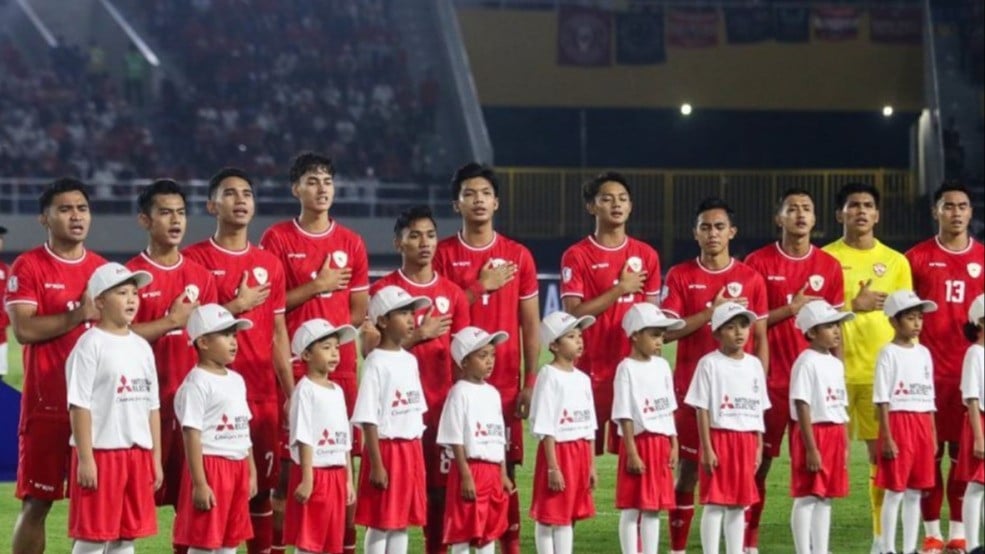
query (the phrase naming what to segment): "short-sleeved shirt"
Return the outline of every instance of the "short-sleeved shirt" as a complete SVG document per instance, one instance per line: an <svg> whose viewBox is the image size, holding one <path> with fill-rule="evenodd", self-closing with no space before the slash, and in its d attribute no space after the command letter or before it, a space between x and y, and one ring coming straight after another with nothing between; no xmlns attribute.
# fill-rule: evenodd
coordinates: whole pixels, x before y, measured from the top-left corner
<svg viewBox="0 0 985 554"><path fill-rule="evenodd" d="M531 433L539 439L551 436L558 442L569 442L579 440L594 440L597 424L591 379L579 369L563 370L549 364L539 370L533 392L529 417Z"/></svg>
<svg viewBox="0 0 985 554"><path fill-rule="evenodd" d="M278 388L273 363L275 316L286 313L286 293L284 271L281 263L273 254L249 244L242 251L233 251L222 248L212 238L186 248L184 254L190 259L208 268L215 279L218 303L225 304L235 299L244 273L248 274L247 287L253 287L270 283L270 295L263 303L250 310L234 315L252 321L253 328L238 333L238 349L236 358L231 365L246 381L248 399L252 401L276 401Z"/></svg>
<svg viewBox="0 0 985 554"><path fill-rule="evenodd" d="M6 310L2 309L0 312L0 345L5 344L7 341L6 330L10 323L9 316ZM6 289L7 279L9 273L9 268L6 263L0 261L0 297Z"/></svg>
<svg viewBox="0 0 985 554"><path fill-rule="evenodd" d="M153 448L149 414L160 407L157 377L152 349L144 339L132 332L122 335L115 335L98 328L91 328L81 336L70 354L65 367L68 392L67 401L69 405L88 410L91 416L92 445L94 449L125 449L135 446L146 449ZM69 443L75 447L76 441L74 432Z"/></svg>
<svg viewBox="0 0 985 554"><path fill-rule="evenodd" d="M887 293L905 289L913 289L909 264L902 254L877 241L872 249L860 250L849 246L841 239L827 245L822 249L837 259L842 267L845 290L844 296L845 306L850 308L860 289L861 285L871 280L870 290ZM868 312L856 313L855 319L844 323L842 327L843 341L842 349L845 366L846 384L872 384L876 359L880 349L893 339L894 332L882 309Z"/></svg>
<svg viewBox="0 0 985 554"><path fill-rule="evenodd" d="M140 302L134 323L143 323L155 321L167 316L172 304L181 294L185 294L190 302L198 302L203 305L217 302L216 286L210 271L199 264L181 256L175 265L164 266L153 261L144 251L125 264L132 271L148 271L154 279L138 291ZM174 396L185 376L197 362L197 355L185 328L170 330L151 343L157 368L162 405L168 412L172 409Z"/></svg>
<svg viewBox="0 0 985 554"><path fill-rule="evenodd" d="M888 404L890 411L925 412L935 412L934 366L929 350L920 344L905 347L890 343L885 345L879 353L876 364L873 391L873 402L877 404Z"/></svg>
<svg viewBox="0 0 985 554"><path fill-rule="evenodd" d="M348 420L344 394L341 388L337 386L328 387L317 384L304 377L297 383L291 399L289 417L290 439L289 437L291 459L296 465L301 463L300 444L305 444L313 449L312 466L317 468L347 466L347 453L351 450L350 424Z"/></svg>
<svg viewBox="0 0 985 554"><path fill-rule="evenodd" d="M506 436L500 395L496 388L487 383L472 383L461 379L451 388L442 412L437 433L437 443L444 446L461 445L465 447L466 458L498 463L504 462L505 457Z"/></svg>
<svg viewBox="0 0 985 554"><path fill-rule="evenodd" d="M248 457L251 446L249 421L253 418L247 403L246 381L237 372L227 369L224 375L217 374L196 366L187 376L177 392L175 403L176 416L182 427L200 430L203 455L216 456L234 460L241 460Z"/></svg>
<svg viewBox="0 0 985 554"><path fill-rule="evenodd" d="M714 351L701 358L684 401L694 408L708 410L710 428L749 432L764 432L763 412L771 407L766 388L765 376L760 360L754 356L746 354L740 359L729 357L718 351Z"/></svg>
<svg viewBox="0 0 985 554"><path fill-rule="evenodd" d="M961 385L962 398L966 400L969 399L978 399L980 409L985 409L985 349L980 345L975 344L968 348L964 357Z"/></svg>
<svg viewBox="0 0 985 554"><path fill-rule="evenodd" d="M471 325L478 327L488 332L503 331L509 334L509 340L496 346L496 362L492 373L486 381L505 393L512 393L520 388L521 337L519 315L519 308L521 301L537 297L539 290L533 257L525 246L498 233L487 246L473 247L466 244L460 233L439 242L433 263L435 270L465 290L478 281L480 271L490 260L495 265L512 262L518 268L515 278L500 288L476 298L469 307Z"/></svg>
<svg viewBox="0 0 985 554"><path fill-rule="evenodd" d="M762 320L768 317L768 306L766 289L763 278L757 271L733 258L725 268L718 270L711 270L704 267L697 258L674 266L669 270L661 304L661 309L679 318L685 318L707 309L721 290L725 287L725 298L745 297L748 301L748 308ZM714 338L709 325L704 325L678 341L674 375L675 391L682 399L690 385L699 360L708 353L717 350L718 344ZM755 336L751 332L744 350L749 353L755 352Z"/></svg>
<svg viewBox="0 0 985 554"><path fill-rule="evenodd" d="M107 261L94 252L86 251L78 260L69 260L59 257L46 244L18 256L13 263L7 283L5 302L7 312L15 305L22 304L37 306L36 316L47 316L65 313L78 307L86 290L88 279L97 268ZM22 353L24 373L19 430L24 430L32 417L49 417L68 420L65 363L78 338L92 325L86 321L62 335L42 342L24 345Z"/></svg>
<svg viewBox="0 0 985 554"><path fill-rule="evenodd" d="M794 363L791 376L789 405L791 417L794 421L799 421L795 401L799 400L806 403L810 408L811 423L847 423L849 419L847 411L848 402L844 374L844 366L838 358L828 353L821 353L809 348L803 351Z"/></svg>
<svg viewBox="0 0 985 554"><path fill-rule="evenodd" d="M647 361L640 361L629 358L624 359L617 367L614 384L614 398L611 419L617 423L621 420L633 420L634 435L647 432L670 436L676 436L674 412L677 408L676 394L674 394L672 374L668 363L662 357L654 356ZM624 431L620 425L618 432L621 437Z"/></svg>
<svg viewBox="0 0 985 554"><path fill-rule="evenodd" d="M262 236L259 245L279 259L284 269L287 291L292 290L315 279L327 260L332 269L349 268L352 272L348 286L340 290L318 294L286 313L288 336L293 336L295 331L306 321L316 318L326 319L335 326L352 324L350 297L352 292L365 292L369 290L368 259L365 243L360 235L332 220L328 229L320 233L310 233L301 228L295 218L272 225ZM335 373L339 376L356 376L356 357L355 342L340 346L340 363Z"/></svg>
<svg viewBox="0 0 985 554"><path fill-rule="evenodd" d="M655 249L644 242L628 236L621 246L610 248L599 244L592 235L567 248L561 258L561 297L577 297L587 302L605 293L618 283L623 269L628 265L631 271L645 271L648 275L642 292L623 296L596 317L596 322L583 332L584 352L578 364L595 382L612 382L618 363L630 353L630 346L621 327L622 319L631 306L636 303L658 298L661 288L661 273L659 257Z"/></svg>
<svg viewBox="0 0 985 554"><path fill-rule="evenodd" d="M778 241L755 251L746 258L745 263L760 273L764 280L767 294L768 309L773 310L790 304L801 289L806 286L805 294L822 298L837 309L844 305L844 287L841 267L837 260L822 250L811 245L807 254L798 258L786 254ZM769 357L768 387L787 388L790 383L791 369L800 352L809 347L803 333L795 327L795 317L790 317L768 328Z"/></svg>
<svg viewBox="0 0 985 554"><path fill-rule="evenodd" d="M393 439L416 439L422 436L425 428L423 414L429 410L425 400L418 369L418 359L405 350L391 351L376 348L365 358L362 369L362 376L352 419L352 424L359 425L371 424L377 426L380 438Z"/></svg>
<svg viewBox="0 0 985 554"><path fill-rule="evenodd" d="M925 314L919 342L929 349L934 361L935 378L939 381L954 385L960 382L963 357L961 349L954 347L955 336L959 336L972 301L985 291L985 276L982 271L985 260L985 246L971 238L966 248L960 251L951 251L940 245L939 238L935 237L922 242L905 253L912 272L914 291L921 299L934 301L938 307L937 311Z"/></svg>
<svg viewBox="0 0 985 554"><path fill-rule="evenodd" d="M449 331L437 338L417 343L409 351L417 360L420 373L420 380L432 418L430 425L436 424L446 397L454 381L455 372L450 347L452 335L470 324L469 307L464 292L453 282L437 273L430 282L423 284L416 283L407 278L401 271L397 270L383 277L371 286L371 295L375 293L385 286L394 285L403 289L412 296L423 296L431 299L433 309L432 316L451 315L451 325ZM424 308L415 314L416 324L420 325L424 317L432 308Z"/></svg>

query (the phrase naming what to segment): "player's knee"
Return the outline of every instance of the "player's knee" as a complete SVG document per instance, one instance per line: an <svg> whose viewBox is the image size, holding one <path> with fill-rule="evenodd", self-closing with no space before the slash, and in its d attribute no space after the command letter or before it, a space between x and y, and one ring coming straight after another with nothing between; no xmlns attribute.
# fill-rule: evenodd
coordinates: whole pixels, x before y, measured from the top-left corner
<svg viewBox="0 0 985 554"><path fill-rule="evenodd" d="M22 522L30 524L40 524L44 522L52 506L53 502L49 500L45 500L32 497L27 497L22 501L21 518Z"/></svg>
<svg viewBox="0 0 985 554"><path fill-rule="evenodd" d="M249 501L249 509L251 514L260 515L271 513L273 510L271 499L270 491L260 491Z"/></svg>
<svg viewBox="0 0 985 554"><path fill-rule="evenodd" d="M956 442L947 443L948 450L948 454L951 460L954 461L958 460L958 458L960 447L960 443Z"/></svg>
<svg viewBox="0 0 985 554"><path fill-rule="evenodd" d="M679 491L691 491L697 486L697 465L693 460L681 459L680 464L679 475L675 489Z"/></svg>
<svg viewBox="0 0 985 554"><path fill-rule="evenodd" d="M773 458L769 456L764 453L761 462L760 466L758 469L755 477L757 481L761 482L765 481L770 470Z"/></svg>

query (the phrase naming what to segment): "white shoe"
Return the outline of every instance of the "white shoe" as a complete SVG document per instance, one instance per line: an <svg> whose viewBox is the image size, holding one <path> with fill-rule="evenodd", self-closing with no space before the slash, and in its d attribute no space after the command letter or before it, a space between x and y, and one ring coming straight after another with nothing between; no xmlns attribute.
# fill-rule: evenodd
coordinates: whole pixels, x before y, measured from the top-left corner
<svg viewBox="0 0 985 554"><path fill-rule="evenodd" d="M759 552L758 547L749 547L744 550L744 554L759 554Z"/></svg>
<svg viewBox="0 0 985 554"><path fill-rule="evenodd" d="M870 550L870 554L882 554L881 542L879 538L874 538Z"/></svg>

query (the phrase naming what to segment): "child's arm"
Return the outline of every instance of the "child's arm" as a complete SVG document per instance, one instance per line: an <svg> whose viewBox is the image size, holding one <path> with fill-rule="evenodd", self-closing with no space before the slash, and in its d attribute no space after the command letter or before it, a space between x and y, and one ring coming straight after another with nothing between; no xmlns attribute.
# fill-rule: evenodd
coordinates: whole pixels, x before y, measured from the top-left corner
<svg viewBox="0 0 985 554"><path fill-rule="evenodd" d="M290 343L284 314L276 314L274 320L273 355L273 363L277 380L287 400L283 407L285 416L287 415L295 384L292 366L290 359Z"/></svg>
<svg viewBox="0 0 985 554"><path fill-rule="evenodd" d="M818 472L821 468L821 463L820 454L815 441L813 433L810 406L807 402L796 398L795 403L799 429L804 445L807 469L811 472Z"/></svg>
<svg viewBox="0 0 985 554"><path fill-rule="evenodd" d="M153 486L155 491L159 489L163 483L163 470L161 454L161 435L159 409L154 409L150 411L149 422L152 439L152 454L154 466L154 479Z"/></svg>
<svg viewBox="0 0 985 554"><path fill-rule="evenodd" d="M985 432L982 427L981 422L981 407L977 398L969 398L966 403L970 426L972 433L973 441L972 452L974 457L980 460L985 458Z"/></svg>
<svg viewBox="0 0 985 554"><path fill-rule="evenodd" d="M557 460L555 446L556 442L554 436L544 436L542 440L544 449L545 459L547 466L548 486L551 491L559 492L565 490L565 482L564 477L560 470Z"/></svg>
<svg viewBox="0 0 985 554"><path fill-rule="evenodd" d="M251 446L247 457L249 466L249 498L253 498L258 493L257 474L255 463L253 456L253 450Z"/></svg>
<svg viewBox="0 0 985 554"><path fill-rule="evenodd" d="M503 488L503 490L512 495L515 491L515 486L513 482L510 478L507 469L506 462L504 457L504 461L500 463L501 475L501 481Z"/></svg>
<svg viewBox="0 0 985 554"><path fill-rule="evenodd" d="M299 441L298 444L301 472L301 480L294 493L295 498L299 503L303 504L307 502L311 495L313 486L313 450L312 446Z"/></svg>
<svg viewBox="0 0 985 554"><path fill-rule="evenodd" d="M712 473L718 466L718 460L711 443L710 436L710 417L707 409L700 408L696 408L698 426L698 430L701 447L701 465L708 473Z"/></svg>
<svg viewBox="0 0 985 554"><path fill-rule="evenodd" d="M879 421L879 431L880 435L883 439L882 453L884 458L889 459L895 459L898 453L898 450L891 433L889 422L889 403L878 403L877 406Z"/></svg>
<svg viewBox="0 0 985 554"><path fill-rule="evenodd" d="M595 455L590 455L589 483L590 489L595 490L598 480L595 459ZM595 440L589 440L589 451L594 454L595 451Z"/></svg>
<svg viewBox="0 0 985 554"><path fill-rule="evenodd" d="M672 435L668 438L670 438L671 449L669 455L668 467L675 468L678 464L679 460L679 444L677 435Z"/></svg>
<svg viewBox="0 0 985 554"><path fill-rule="evenodd" d="M353 471L351 453L346 453L346 477L347 481L346 502L346 506L353 506L356 501L356 494L353 479Z"/></svg>
<svg viewBox="0 0 985 554"><path fill-rule="evenodd" d="M388 476L387 471L383 464L380 450L379 441L378 429L375 424L363 423L362 426L366 448L369 456L370 468L370 483L380 489L387 489L388 485Z"/></svg>
<svg viewBox="0 0 985 554"><path fill-rule="evenodd" d="M208 511L216 504L215 496L207 481L204 468L200 430L188 427L183 427L183 435L188 466L192 482L193 505L196 509Z"/></svg>
<svg viewBox="0 0 985 554"><path fill-rule="evenodd" d="M462 498L468 501L474 501L476 497L476 492L474 480L469 467L464 446L458 444L451 445L456 465L459 471L460 477L460 493Z"/></svg>
<svg viewBox="0 0 985 554"><path fill-rule="evenodd" d="M755 462L755 467L758 471L762 461L763 447L763 433L757 431L756 435L757 443L757 448Z"/></svg>
<svg viewBox="0 0 985 554"><path fill-rule="evenodd" d="M627 459L627 464L626 469L631 474L641 475L645 472L646 468L644 463L640 457L636 446L633 420L629 419L619 419L619 425L622 433L622 437Z"/></svg>
<svg viewBox="0 0 985 554"><path fill-rule="evenodd" d="M78 459L77 479L80 486L86 489L96 489L98 480L97 469L94 459L92 443L91 411L71 404L70 409L70 421L72 434L75 439Z"/></svg>

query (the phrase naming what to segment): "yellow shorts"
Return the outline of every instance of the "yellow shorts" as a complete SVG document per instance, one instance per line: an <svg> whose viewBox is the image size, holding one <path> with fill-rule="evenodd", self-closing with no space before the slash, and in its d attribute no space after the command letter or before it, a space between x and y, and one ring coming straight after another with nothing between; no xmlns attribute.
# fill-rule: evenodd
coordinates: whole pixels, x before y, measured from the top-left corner
<svg viewBox="0 0 985 554"><path fill-rule="evenodd" d="M848 398L849 434L850 439L867 440L877 440L879 431L878 413L873 400L873 384L846 384L846 390Z"/></svg>

